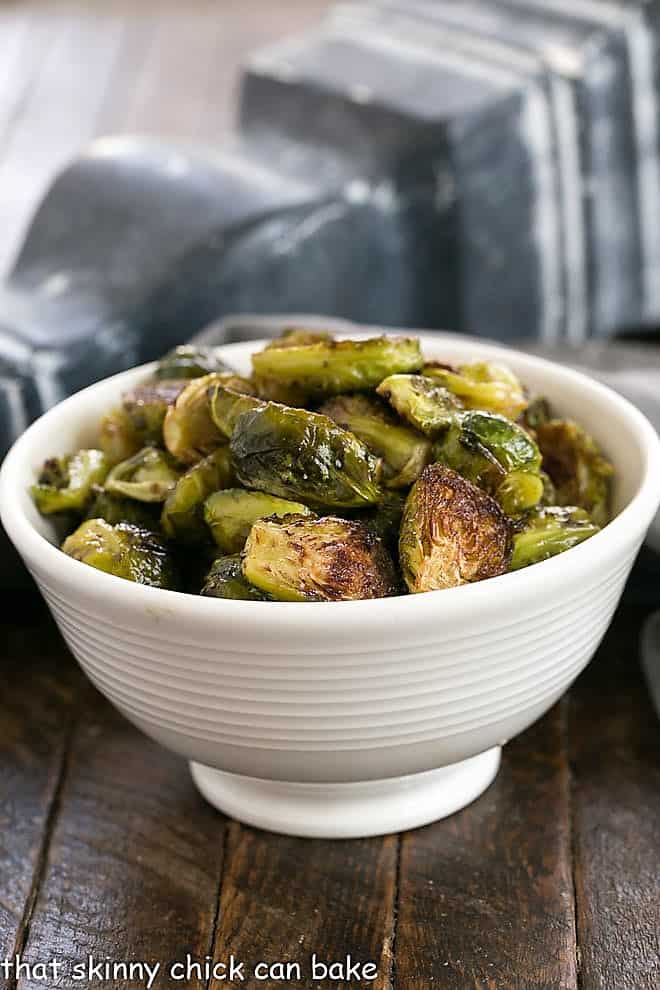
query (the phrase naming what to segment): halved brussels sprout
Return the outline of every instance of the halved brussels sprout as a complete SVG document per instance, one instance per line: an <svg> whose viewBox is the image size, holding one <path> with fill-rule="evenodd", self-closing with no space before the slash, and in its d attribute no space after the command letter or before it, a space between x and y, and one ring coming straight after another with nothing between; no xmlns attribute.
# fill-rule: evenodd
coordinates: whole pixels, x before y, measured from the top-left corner
<svg viewBox="0 0 660 990"><path fill-rule="evenodd" d="M175 588L177 584L176 570L169 550L159 537L151 531L123 522L113 526L102 519L92 519L82 523L75 532L66 539L62 547L66 554L90 566L130 581L162 588Z"/></svg>
<svg viewBox="0 0 660 990"><path fill-rule="evenodd" d="M167 497L162 510L161 522L163 530L168 537L187 544L203 543L209 536L204 523L204 502L210 494L231 484L234 478L229 449L225 446L220 448L188 469L178 480L174 489Z"/></svg>
<svg viewBox="0 0 660 990"><path fill-rule="evenodd" d="M576 507L555 507L543 508L529 514L521 523L522 528L514 535L510 570L517 570L549 558L579 544L600 531L600 527L594 523L586 510Z"/></svg>
<svg viewBox="0 0 660 990"><path fill-rule="evenodd" d="M220 557L214 561L202 587L201 594L206 596L238 600L251 600L262 601L267 600L267 596L261 591L247 582L243 575L241 558L240 554Z"/></svg>
<svg viewBox="0 0 660 990"><path fill-rule="evenodd" d="M216 373L193 379L187 384L172 407L168 411L163 424L163 434L165 446L174 457L187 464L193 464L226 442L226 436L220 433L211 416L209 397L210 388L217 384L227 385L237 393L248 392L253 388L250 382L238 376L224 373Z"/></svg>
<svg viewBox="0 0 660 990"><path fill-rule="evenodd" d="M265 493L233 488L228 488L222 491L218 491L208 497L204 505L204 518L218 547L228 554L239 553L243 548L252 526L257 519L268 517L281 517L292 514L301 515L311 515L310 510L301 503L283 499Z"/></svg>
<svg viewBox="0 0 660 990"><path fill-rule="evenodd" d="M540 474L541 456L535 441L522 427L499 415L486 412L469 411L458 415L452 425L434 446L434 456L437 461L451 468L497 497L509 514L515 514L537 505L543 496L544 486Z"/></svg>
<svg viewBox="0 0 660 990"><path fill-rule="evenodd" d="M325 416L268 402L256 409L242 413L235 424L230 445L236 474L243 485L285 498L291 498L309 504L334 508L356 508L378 502L383 495L379 486L381 463L357 437L339 427Z"/></svg>
<svg viewBox="0 0 660 990"><path fill-rule="evenodd" d="M133 423L130 416L124 408L117 408L109 411L100 421L99 445L111 466L118 464L132 456L140 450L144 444Z"/></svg>
<svg viewBox="0 0 660 990"><path fill-rule="evenodd" d="M285 383L275 378L254 373L254 378L256 394L261 398L292 406L301 406L305 404L308 394L304 387ZM268 350L294 347L333 340L333 335L327 331L291 327L283 330L281 335L270 342L265 349Z"/></svg>
<svg viewBox="0 0 660 990"><path fill-rule="evenodd" d="M105 482L105 489L110 494L123 496L143 502L163 502L174 489L179 479L181 472L170 454L155 447L145 447L135 455L112 469Z"/></svg>
<svg viewBox="0 0 660 990"><path fill-rule="evenodd" d="M537 431L538 442L543 458L543 466L552 480L556 490L557 504L561 506L576 506L586 509L595 523L602 527L609 521L611 480L614 472L612 465L608 462L591 436L573 421L554 419L540 425Z"/></svg>
<svg viewBox="0 0 660 990"><path fill-rule="evenodd" d="M180 380L155 380L145 382L122 395L123 407L137 435L142 439L142 446L162 443L163 424L168 409L173 406L187 382Z"/></svg>
<svg viewBox="0 0 660 990"><path fill-rule="evenodd" d="M485 492L453 470L439 464L427 466L410 492L404 509L399 544L400 561L404 578L410 592L415 593L444 589L502 574L506 571L510 556L510 525L497 502Z"/></svg>
<svg viewBox="0 0 660 990"><path fill-rule="evenodd" d="M458 399L445 388L426 376L410 374L395 374L384 379L376 390L379 395L390 403L397 413L423 433L432 437L446 430L455 419L462 406Z"/></svg>
<svg viewBox="0 0 660 990"><path fill-rule="evenodd" d="M266 519L255 522L247 539L243 556L243 574L247 581L274 599L285 601L335 601L386 597L397 592L397 582L393 563L382 543L366 526L356 521L327 516L320 518L285 517L281 520Z"/></svg>
<svg viewBox="0 0 660 990"><path fill-rule="evenodd" d="M328 417L343 428L353 433L375 454L383 459L383 481L387 488L407 488L414 482L431 458L431 444L424 436L398 419L385 404L378 399L359 394L338 396L328 400L320 407L319 413Z"/></svg>
<svg viewBox="0 0 660 990"><path fill-rule="evenodd" d="M423 374L431 377L460 399L465 408L491 411L515 420L527 408L527 402L522 385L516 375L508 367L491 362L478 362L462 364L455 369L437 362L430 362L423 367Z"/></svg>
<svg viewBox="0 0 660 990"><path fill-rule="evenodd" d="M105 454L101 450L91 449L84 449L61 458L52 458L44 463L37 484L31 487L31 494L38 509L42 514L49 515L62 512L83 512L92 495L94 486L104 482L110 466Z"/></svg>
<svg viewBox="0 0 660 990"><path fill-rule="evenodd" d="M175 348L166 354L158 363L155 377L159 379L192 379L205 376L211 373L234 373L232 368L227 365L219 356L215 348L206 346L194 345L183 345Z"/></svg>
<svg viewBox="0 0 660 990"><path fill-rule="evenodd" d="M241 414L248 411L265 408L265 404L263 400L235 389L222 382L215 382L208 387L208 398L210 413L215 426L222 436L227 439L231 438L236 422Z"/></svg>
<svg viewBox="0 0 660 990"><path fill-rule="evenodd" d="M367 390L375 387L386 377L394 373L416 371L423 363L418 339L412 338L383 336L366 340L324 340L311 343L270 347L252 356L252 364L257 381L270 381L282 386L298 390L307 397L319 397L347 392Z"/></svg>
<svg viewBox="0 0 660 990"><path fill-rule="evenodd" d="M102 519L111 525L115 525L121 522L126 522L136 526L156 532L159 528L159 517L158 506L129 498L111 495L103 490L99 490L94 497L86 513L85 519Z"/></svg>

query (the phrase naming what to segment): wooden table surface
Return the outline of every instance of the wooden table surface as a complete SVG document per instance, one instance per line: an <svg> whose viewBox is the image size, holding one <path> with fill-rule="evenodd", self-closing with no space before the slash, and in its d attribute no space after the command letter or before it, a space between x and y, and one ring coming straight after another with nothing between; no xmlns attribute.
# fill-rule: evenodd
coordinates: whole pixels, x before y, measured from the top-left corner
<svg viewBox="0 0 660 990"><path fill-rule="evenodd" d="M227 821L197 795L184 762L144 738L109 707L80 674L37 596L5 596L2 660L5 687L0 728L0 989L145 986L142 980L75 979L74 966L92 955L95 961L162 963L153 987L183 986L219 990L225 982L196 976L186 982L169 980L165 968L186 956L223 961L232 954L245 965L244 987L358 987L357 980L311 981L309 957L376 963L378 990L557 988L644 990L659 987L660 730L639 675L636 640L647 606L631 599L623 606L594 663L555 710L508 746L495 785L471 807L446 821L404 835L338 843L281 838ZM124 0L91 3L32 0L0 4L0 266L8 265L32 209L56 170L97 133L139 132L222 140L230 125L237 68L248 50L310 24L327 4L322 0L190 0L184 3ZM257 979L250 975L256 963L300 962L302 980ZM3 972L1 963L18 955L34 969ZM41 974L37 966L55 961L63 967L59 976Z"/></svg>

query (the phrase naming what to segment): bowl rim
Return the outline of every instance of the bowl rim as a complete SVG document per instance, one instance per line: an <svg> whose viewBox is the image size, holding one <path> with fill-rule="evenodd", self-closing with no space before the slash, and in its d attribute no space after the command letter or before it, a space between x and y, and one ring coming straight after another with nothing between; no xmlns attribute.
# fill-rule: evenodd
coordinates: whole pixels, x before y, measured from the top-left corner
<svg viewBox="0 0 660 990"><path fill-rule="evenodd" d="M35 529L15 496L15 477L21 470L31 438L49 428L51 419L69 409L94 390L116 382L119 391L121 380L142 373L147 375L157 362L136 366L99 381L62 400L35 420L11 447L0 470L0 521L29 568L34 560L37 571L46 572L82 598L105 597L131 611L185 609L188 616L203 622L253 618L257 611L284 622L295 617L296 623L322 627L331 615L359 624L366 616L395 618L437 619L445 607L455 614L492 613L505 595L521 605L532 600L549 600L565 584L566 568L570 567L572 580L594 574L599 564L620 555L638 538L640 543L660 504L660 437L645 415L618 393L587 375L553 361L502 344L454 333L421 331L405 328L356 328L347 332L343 325L338 336L358 338L378 334L413 335L434 346L444 341L472 345L478 354L502 361L518 359L543 376L544 372L582 389L607 401L613 412L613 423L624 419L639 440L644 461L640 485L626 506L599 533L568 551L527 568L463 586L415 595L401 595L387 598L334 602L262 602L212 598L138 584L95 569L67 556ZM267 341L259 339L217 346L220 352L229 356L250 347L257 348Z"/></svg>

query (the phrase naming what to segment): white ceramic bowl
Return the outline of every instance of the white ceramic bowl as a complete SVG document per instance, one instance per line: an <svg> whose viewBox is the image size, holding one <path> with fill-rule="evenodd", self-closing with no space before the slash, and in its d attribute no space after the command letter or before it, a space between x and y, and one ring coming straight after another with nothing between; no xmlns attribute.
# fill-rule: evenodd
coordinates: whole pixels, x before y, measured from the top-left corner
<svg viewBox="0 0 660 990"><path fill-rule="evenodd" d="M496 775L501 746L544 713L561 695L593 655L611 619L636 554L660 501L660 441L648 421L624 399L584 376L538 359L462 336L421 336L427 355L451 361L484 358L507 361L533 390L547 394L561 413L576 418L596 437L616 466L615 518L602 532L580 546L532 568L456 589L392 599L338 603L263 603L207 599L128 583L72 560L52 545L49 524L38 515L26 490L44 458L94 443L99 419L125 389L148 376L149 365L105 380L66 400L36 421L8 453L0 478L0 505L3 524L36 580L69 647L91 679L126 717L150 736L190 760L199 789L218 807L251 824L300 835L347 836L376 834L419 825L455 811L476 797ZM246 371L254 344L224 347L226 360Z"/></svg>

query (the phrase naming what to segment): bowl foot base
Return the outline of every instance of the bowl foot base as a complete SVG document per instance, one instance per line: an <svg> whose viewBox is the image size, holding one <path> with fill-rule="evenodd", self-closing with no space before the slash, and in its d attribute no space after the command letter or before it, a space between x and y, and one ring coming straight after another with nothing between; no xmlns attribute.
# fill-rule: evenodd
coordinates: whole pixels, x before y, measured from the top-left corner
<svg viewBox="0 0 660 990"><path fill-rule="evenodd" d="M475 800L493 781L499 768L501 749L496 747L469 759L440 769L403 777L364 782L308 784L273 781L242 776L191 763L192 776L202 795L215 807L229 816L249 825L274 832L296 836L322 838L355 838L386 834L419 827L453 814Z"/></svg>

